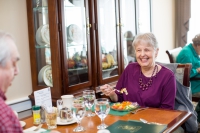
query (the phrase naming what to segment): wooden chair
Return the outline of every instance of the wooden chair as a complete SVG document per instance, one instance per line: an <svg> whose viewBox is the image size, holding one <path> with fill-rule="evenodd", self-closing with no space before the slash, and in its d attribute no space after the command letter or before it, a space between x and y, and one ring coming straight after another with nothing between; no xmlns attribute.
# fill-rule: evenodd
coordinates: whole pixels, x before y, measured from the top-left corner
<svg viewBox="0 0 200 133"><path fill-rule="evenodd" d="M166 52L169 58L171 64L172 63L176 63L176 57L177 57L179 53L182 49L183 48L179 47L171 50L166 50ZM193 101L198 102L200 99L200 97L194 97L193 95L192 100ZM197 80L200 80L200 78L189 78L191 76L188 77L189 79L189 81ZM186 85L188 84L184 82L183 86L185 83L185 86L190 87ZM193 66L191 66L190 71L192 67ZM188 85L190 85L189 83Z"/></svg>
<svg viewBox="0 0 200 133"><path fill-rule="evenodd" d="M179 47L171 50L167 50L166 52L168 55L170 62L171 63L176 63L176 57L177 57L179 53L182 49L183 48Z"/></svg>
<svg viewBox="0 0 200 133"><path fill-rule="evenodd" d="M189 63L185 64L178 64L176 71L176 76L177 80L185 86L188 87L190 87L190 73L192 65Z"/></svg>

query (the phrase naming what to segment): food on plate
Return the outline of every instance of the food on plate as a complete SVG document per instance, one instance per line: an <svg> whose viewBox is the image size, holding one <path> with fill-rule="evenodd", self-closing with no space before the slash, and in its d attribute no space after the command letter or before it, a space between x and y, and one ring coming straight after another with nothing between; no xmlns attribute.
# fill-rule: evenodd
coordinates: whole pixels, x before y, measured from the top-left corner
<svg viewBox="0 0 200 133"><path fill-rule="evenodd" d="M80 55L77 51L72 58L75 62L80 62L81 60L81 59Z"/></svg>
<svg viewBox="0 0 200 133"><path fill-rule="evenodd" d="M128 93L126 89L127 88L123 88L120 90L120 94L121 92L123 94L124 92L127 96L128 94Z"/></svg>
<svg viewBox="0 0 200 133"><path fill-rule="evenodd" d="M135 103L128 101L124 101L120 103L114 103L111 107L112 109L122 111L128 111L136 109L139 105L136 103Z"/></svg>
<svg viewBox="0 0 200 133"><path fill-rule="evenodd" d="M81 62L83 66L87 66L87 59L86 58L82 58L81 61Z"/></svg>
<svg viewBox="0 0 200 133"><path fill-rule="evenodd" d="M102 54L102 62L107 62L107 59L105 54Z"/></svg>
<svg viewBox="0 0 200 133"><path fill-rule="evenodd" d="M77 97L75 98L74 99L74 103L78 103L83 101L85 99L82 97Z"/></svg>
<svg viewBox="0 0 200 133"><path fill-rule="evenodd" d="M115 62L113 56L110 54L104 55L106 54L102 54L102 68L104 69L108 69L114 66L115 64Z"/></svg>
<svg viewBox="0 0 200 133"><path fill-rule="evenodd" d="M103 69L107 69L108 67L108 63L106 62L102 62L102 67Z"/></svg>
<svg viewBox="0 0 200 133"><path fill-rule="evenodd" d="M72 68L70 69L74 68L75 64L75 61L71 59L68 59L68 68Z"/></svg>
<svg viewBox="0 0 200 133"><path fill-rule="evenodd" d="M108 66L109 68L112 67L115 63L113 56L111 54L107 54L106 56L108 64L110 65Z"/></svg>

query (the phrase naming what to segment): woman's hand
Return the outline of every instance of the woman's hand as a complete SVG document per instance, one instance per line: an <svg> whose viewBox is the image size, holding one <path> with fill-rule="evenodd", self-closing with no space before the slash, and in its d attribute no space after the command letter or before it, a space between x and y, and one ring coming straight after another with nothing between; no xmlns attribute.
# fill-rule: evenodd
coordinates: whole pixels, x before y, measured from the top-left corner
<svg viewBox="0 0 200 133"><path fill-rule="evenodd" d="M100 89L104 95L105 94L107 96L111 97L115 95L116 95L115 91L110 85L106 84L102 86L101 85Z"/></svg>

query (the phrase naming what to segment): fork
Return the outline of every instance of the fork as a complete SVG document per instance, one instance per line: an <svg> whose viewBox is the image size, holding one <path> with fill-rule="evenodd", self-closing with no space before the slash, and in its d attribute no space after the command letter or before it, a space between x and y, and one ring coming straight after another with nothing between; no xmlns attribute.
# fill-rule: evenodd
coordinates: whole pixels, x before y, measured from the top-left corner
<svg viewBox="0 0 200 133"><path fill-rule="evenodd" d="M37 131L41 128L43 124L40 124L40 125L36 127L33 131Z"/></svg>
<svg viewBox="0 0 200 133"><path fill-rule="evenodd" d="M139 111L144 110L150 107L142 107L144 108L140 108L136 110L130 112L133 114L135 114Z"/></svg>
<svg viewBox="0 0 200 133"><path fill-rule="evenodd" d="M113 89L113 91L117 91L117 92L121 93L119 90L115 89ZM101 93L101 95L104 95L104 93Z"/></svg>

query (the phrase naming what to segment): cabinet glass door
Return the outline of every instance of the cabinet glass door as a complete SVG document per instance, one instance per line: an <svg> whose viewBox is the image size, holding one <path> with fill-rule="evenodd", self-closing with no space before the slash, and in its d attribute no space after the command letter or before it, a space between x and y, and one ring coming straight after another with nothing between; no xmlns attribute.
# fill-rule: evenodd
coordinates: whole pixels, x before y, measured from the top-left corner
<svg viewBox="0 0 200 133"><path fill-rule="evenodd" d="M117 30L116 26L117 22L116 17L116 13L115 0L98 0L97 3L98 15L97 13L98 19L98 43L101 51L100 52L100 59L101 57L100 64L101 65L100 67L102 71L102 78L104 79L109 78L112 76L118 75L118 67L117 42Z"/></svg>
<svg viewBox="0 0 200 133"><path fill-rule="evenodd" d="M48 8L48 0L34 0L33 3L34 25L35 40L36 56L37 67L38 77L38 85L41 86L48 86L53 87L52 69L51 66L51 51L50 47L51 43L50 42L49 31L49 27Z"/></svg>
<svg viewBox="0 0 200 133"><path fill-rule="evenodd" d="M66 50L68 73L68 78L69 86L89 81L88 64L89 59L88 56L88 39L90 25L89 23L89 19L86 14L85 0L65 0L64 3L64 18L65 24Z"/></svg>
<svg viewBox="0 0 200 133"><path fill-rule="evenodd" d="M131 0L121 0L121 4L120 9L121 9L120 22L122 26L121 27L122 37L124 49L124 65L125 67L129 64L127 63L135 62L135 52L133 47L132 44L133 41L136 33L135 22L135 1Z"/></svg>
<svg viewBox="0 0 200 133"><path fill-rule="evenodd" d="M138 15L137 20L137 34L140 33L150 32L152 31L151 26L151 0L137 0L137 4L136 8L138 8L137 11L138 11L137 14Z"/></svg>

